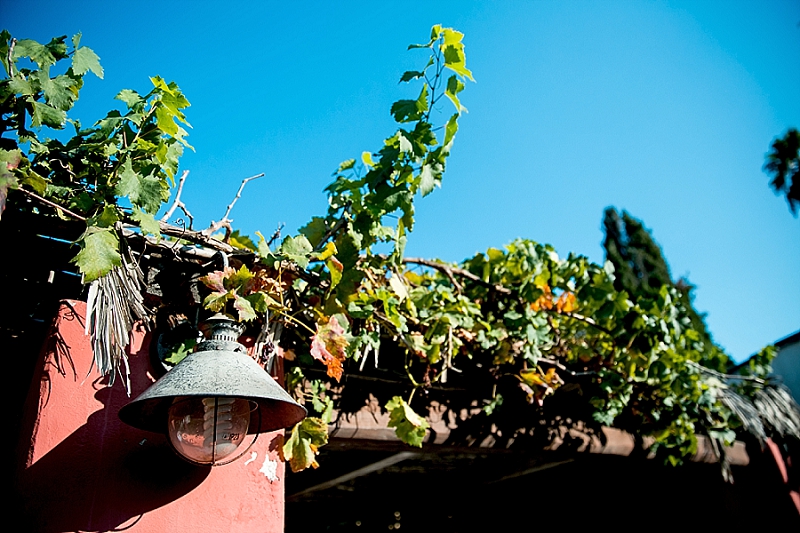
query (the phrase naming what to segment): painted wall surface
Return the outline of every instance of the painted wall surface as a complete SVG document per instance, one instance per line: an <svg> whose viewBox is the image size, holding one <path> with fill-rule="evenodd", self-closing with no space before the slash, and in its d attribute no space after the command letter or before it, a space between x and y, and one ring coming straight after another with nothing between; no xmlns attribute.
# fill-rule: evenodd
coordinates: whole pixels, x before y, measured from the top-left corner
<svg viewBox="0 0 800 533"><path fill-rule="evenodd" d="M223 467L199 467L183 461L170 449L165 436L141 431L123 424L117 416L118 410L130 400L120 378L110 388L93 367L89 339L84 333L85 302L63 302L45 347L27 399L25 419L19 445L17 488L23 519L21 530L53 532L126 530L132 532L190 531L194 533L211 532L278 532L283 530L284 512L284 463L278 459L277 450L283 432L263 434L241 459ZM149 372L149 335L137 331L129 349L132 397L137 396L154 381Z"/></svg>

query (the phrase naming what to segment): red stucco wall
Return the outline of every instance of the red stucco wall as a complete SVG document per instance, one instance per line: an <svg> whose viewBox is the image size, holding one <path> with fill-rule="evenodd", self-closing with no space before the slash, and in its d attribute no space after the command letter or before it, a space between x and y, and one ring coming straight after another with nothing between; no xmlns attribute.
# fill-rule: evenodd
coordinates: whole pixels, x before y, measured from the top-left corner
<svg viewBox="0 0 800 533"><path fill-rule="evenodd" d="M23 506L24 523L21 530L50 532L126 530L132 532L188 531L193 533L212 532L275 532L283 530L284 510L284 467L275 450L279 443L281 432L261 435L244 457L228 465L214 468L193 466L178 458L168 445L164 436L131 428L118 420L117 411L129 400L120 378L110 388L92 367L92 352L83 327L86 303L71 301L62 305L43 353L28 396L18 458L17 487ZM138 331L129 349L133 398L142 392L153 380L149 373L149 336ZM62 350L56 347L62 341Z"/></svg>

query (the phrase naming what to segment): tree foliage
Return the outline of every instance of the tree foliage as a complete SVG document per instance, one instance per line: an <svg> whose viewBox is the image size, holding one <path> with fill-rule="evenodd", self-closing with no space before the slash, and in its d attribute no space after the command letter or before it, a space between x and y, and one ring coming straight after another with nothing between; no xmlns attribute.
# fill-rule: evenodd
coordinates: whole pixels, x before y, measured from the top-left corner
<svg viewBox="0 0 800 533"><path fill-rule="evenodd" d="M559 256L551 246L522 239L453 264L404 256L405 243L414 227L414 202L440 187L464 108L460 99L471 76L460 31L435 25L428 41L408 48L427 54L418 70L403 73L400 82L418 84L417 98L397 101L389 108L398 128L375 149L340 163L327 189L329 209L274 247L258 232L258 241L230 232L226 239L250 250L236 265L205 273L205 307L210 312L225 312L265 333L285 355L287 388L316 413L295 427L282 450L294 471L316 465L317 449L327 442L327 425L339 400L333 392L345 375L362 372L368 359L391 375L398 392L384 405L400 440L418 446L425 440L429 394L441 390L440 400L455 409L455 395L463 396L473 419L505 439L522 441L546 414L548 407L578 397L584 422L610 425L653 438L653 450L674 464L695 452L701 432L729 445L741 421L723 401L728 386L712 373L724 354L710 343L705 329L692 320L687 294L672 283L660 250L637 220L607 213L609 261L600 266L579 255ZM2 193L25 194L60 216L81 219L87 224L75 261L87 282L104 278L128 251L119 236L123 224L157 236L169 230L153 217L168 197L186 141L184 110L190 105L176 85L155 76L146 95L123 89L117 97L125 106L86 128L67 116L87 72L102 75L96 55L73 38L71 49L63 36L46 45L13 39L3 32L6 77L0 85L2 120ZM68 141L41 138L42 133L69 125L75 129ZM197 242L224 250L231 245L197 234ZM60 64L65 73L52 76Z"/></svg>
<svg viewBox="0 0 800 533"><path fill-rule="evenodd" d="M673 287L679 291L683 311L691 322L691 326L700 336L710 355L703 363L719 371L725 371L731 362L724 352L715 345L705 323L705 315L697 312L693 304L695 286L684 277L673 281L668 264L658 243L653 239L651 231L646 228L641 221L635 218L625 211L620 214L612 207L605 209L603 223L605 236L603 244L606 252L606 259L613 264L615 272L615 288L619 291L625 291L633 297L650 297L659 292L663 285Z"/></svg>
<svg viewBox="0 0 800 533"><path fill-rule="evenodd" d="M796 128L790 128L782 138L778 138L773 141L770 151L767 155L767 161L764 166L764 170L773 176L770 185L777 194L785 194L791 213L796 216L800 207L800 134Z"/></svg>

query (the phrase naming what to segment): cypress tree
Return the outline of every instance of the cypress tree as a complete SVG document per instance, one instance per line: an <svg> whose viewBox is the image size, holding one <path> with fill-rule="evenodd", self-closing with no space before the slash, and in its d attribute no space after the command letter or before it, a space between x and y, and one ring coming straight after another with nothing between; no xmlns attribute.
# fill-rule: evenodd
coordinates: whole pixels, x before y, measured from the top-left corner
<svg viewBox="0 0 800 533"><path fill-rule="evenodd" d="M656 295L663 284L669 285L678 289L681 295L681 300L693 327L701 336L701 341L712 346L713 342L705 324L705 314L698 313L693 306L695 286L684 277L673 282L668 265L661 249L641 220L635 218L625 211L620 215L613 206L605 209L603 223L605 233L604 246L606 253L606 260L611 261L615 269L615 288L619 291L625 290L634 298Z"/></svg>

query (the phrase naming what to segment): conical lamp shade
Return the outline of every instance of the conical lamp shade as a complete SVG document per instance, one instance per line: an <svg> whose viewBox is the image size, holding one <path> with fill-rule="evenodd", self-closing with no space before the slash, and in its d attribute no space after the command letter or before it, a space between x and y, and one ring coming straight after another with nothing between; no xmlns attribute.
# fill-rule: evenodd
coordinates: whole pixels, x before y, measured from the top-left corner
<svg viewBox="0 0 800 533"><path fill-rule="evenodd" d="M144 430L164 433L167 428L168 410L176 397L227 397L248 399L258 406L252 417L247 433L258 433L290 427L306 417L308 411L296 402L266 371L247 355L243 346L237 342L211 339L200 344L200 350L188 356L134 400L118 411L120 419L131 426Z"/></svg>

